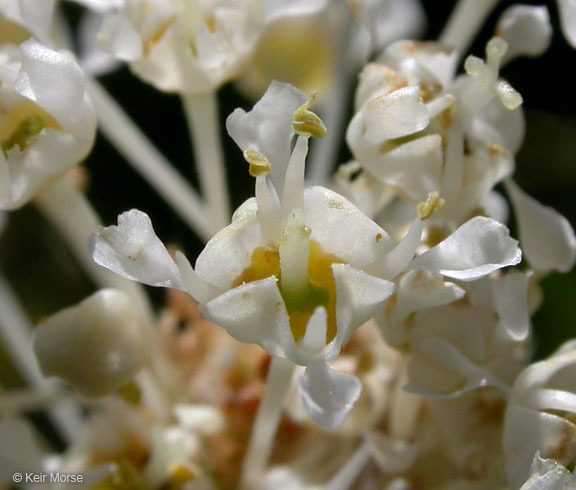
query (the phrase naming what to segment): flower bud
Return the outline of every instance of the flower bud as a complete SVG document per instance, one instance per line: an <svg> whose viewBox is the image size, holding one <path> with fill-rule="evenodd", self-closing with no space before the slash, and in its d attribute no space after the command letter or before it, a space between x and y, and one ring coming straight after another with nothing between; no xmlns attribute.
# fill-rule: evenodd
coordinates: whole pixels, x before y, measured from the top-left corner
<svg viewBox="0 0 576 490"><path fill-rule="evenodd" d="M34 339L34 350L42 372L47 376L57 376L70 383L82 394L88 396L104 396L116 390L131 379L144 364L147 352L143 331L139 323L139 315L126 294L118 290L104 288L76 305L65 309L49 317L36 328Z"/></svg>

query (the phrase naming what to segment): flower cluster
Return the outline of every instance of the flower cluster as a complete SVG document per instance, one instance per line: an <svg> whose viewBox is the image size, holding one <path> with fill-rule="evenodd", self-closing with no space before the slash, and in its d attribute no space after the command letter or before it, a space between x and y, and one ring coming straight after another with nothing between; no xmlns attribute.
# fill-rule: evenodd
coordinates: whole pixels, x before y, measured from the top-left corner
<svg viewBox="0 0 576 490"><path fill-rule="evenodd" d="M526 131L522 95L501 77L500 70L515 57L540 55L547 49L552 32L547 7L513 6L503 13L482 58L467 55L467 47L497 1L460 0L439 41L404 40L422 27L422 9L417 1L243 1L75 0L87 10L79 34L83 51L78 62L54 1L13 0L0 5L0 209L10 211L33 202L57 228L98 288L89 298L39 320L33 332L16 294L0 273L0 335L30 388L21 392L0 391L0 483L9 483L15 472L81 474L89 487L117 489L346 489L350 488L559 490L576 488L576 385L576 342L568 340L550 358L534 362L531 318L544 299L538 282L551 273L571 271L576 259L576 237L567 219L524 192L514 181L515 161ZM225 120L226 131L239 150L238 159L254 180L254 195L230 213L216 99L218 88L249 70L254 53L288 20L289 25L343 27L329 46L337 60L327 97L310 96L291 84L273 79L249 112L238 107ZM94 144L97 122L103 134L206 243L194 260L160 240L147 213L134 208L120 214L116 225L102 226L83 191L76 167ZM95 77L122 64L155 88L180 95L188 119L200 191L189 185L106 92ZM23 414L41 407L69 446L63 454L44 446ZM167 289L165 304L157 312L138 283ZM573 3L558 1L566 38L573 39ZM337 147L345 139L353 158L331 174ZM345 130L346 99L356 77L353 113ZM513 210L518 241L506 225Z"/></svg>

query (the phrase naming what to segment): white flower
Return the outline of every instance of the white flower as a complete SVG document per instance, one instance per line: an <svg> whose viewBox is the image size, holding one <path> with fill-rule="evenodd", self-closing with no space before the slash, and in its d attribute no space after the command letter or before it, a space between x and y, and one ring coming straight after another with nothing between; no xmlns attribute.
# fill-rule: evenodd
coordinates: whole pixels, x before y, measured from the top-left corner
<svg viewBox="0 0 576 490"><path fill-rule="evenodd" d="M2 44L7 43L19 44L27 41L30 37L34 37L43 43L49 44L52 37L52 31L55 9L56 0L43 0L39 2L36 0L3 0L0 4L0 41Z"/></svg>
<svg viewBox="0 0 576 490"><path fill-rule="evenodd" d="M283 16L309 15L325 7L326 0L303 2L298 0L257 2L246 0L238 2L200 2L196 0L189 2L178 1L169 3L156 0L125 0L118 12L110 12L106 18L100 36L107 49L118 58L128 62L135 73L161 90L190 94L202 93L214 90L227 81L235 77L245 68L258 40L268 24ZM105 10L108 2L89 2L96 4L98 9Z"/></svg>
<svg viewBox="0 0 576 490"><path fill-rule="evenodd" d="M531 365L522 372L514 384L509 400L506 414L503 441L506 458L506 470L509 482L515 487L519 487L529 478L532 461L538 451L543 459L552 459L566 467L572 467L576 458L576 426L573 421L572 414L576 413L576 387L575 383L576 353L573 342L568 342L548 359Z"/></svg>
<svg viewBox="0 0 576 490"><path fill-rule="evenodd" d="M503 38L508 43L508 50L503 58L503 64L518 56L538 56L544 53L547 49L550 43L552 34L552 29L547 8L543 6L533 6L517 4L508 8L502 15L499 20L496 30L496 35Z"/></svg>
<svg viewBox="0 0 576 490"><path fill-rule="evenodd" d="M427 270L463 280L473 280L520 260L520 252L505 227L487 218L474 218L442 243L415 258L426 219L442 204L435 196L419 206L419 216L406 236L395 246L385 232L343 197L322 187L303 188L304 165L310 134L322 135L325 130L317 116L308 111L308 101L298 107L304 97L293 88L276 82L250 113L236 111L228 119L228 128L250 164L250 173L256 177L256 197L245 202L235 213L231 224L210 240L192 268L182 254L173 263L151 229L149 221L141 212L133 211L119 218L119 226L102 230L94 240L94 258L100 264L122 275L153 285L184 287L202 303L201 309L208 319L223 327L239 341L259 344L270 354L308 367L299 387L305 406L316 421L330 428L340 423L361 391L356 378L331 370L325 362L335 359L355 329L372 317L378 306L395 291L392 280L405 270ZM288 162L293 127L300 134ZM276 165L278 172L269 181L267 176Z"/></svg>
<svg viewBox="0 0 576 490"><path fill-rule="evenodd" d="M142 415L141 411L117 399L111 399L90 417L81 436L69 450L63 461L63 470L69 473L83 473L94 464L94 460L116 468L112 478L106 482L115 486L130 486L134 488L157 488L167 485L183 485L195 479L205 484L211 479L199 466L200 462L204 463L203 451L203 435L214 435L214 420L218 420L218 427L222 425L221 414L216 408L205 408L199 412L194 405L186 406L187 417L175 411L176 424L160 423ZM195 425L190 422L191 412L195 412ZM212 427L201 427L205 423L212 424ZM201 488L214 488L210 485Z"/></svg>
<svg viewBox="0 0 576 490"><path fill-rule="evenodd" d="M75 306L64 309L46 319L36 328L34 338L34 350L42 372L47 376L57 376L69 382L81 393L88 396L103 396L116 390L133 378L146 361L148 349L137 311L124 292L104 288Z"/></svg>
<svg viewBox="0 0 576 490"><path fill-rule="evenodd" d="M424 15L420 0L348 0L347 2L351 10L368 31L374 48L379 49L398 39L413 38L421 31L424 24Z"/></svg>
<svg viewBox="0 0 576 490"><path fill-rule="evenodd" d="M96 120L85 89L83 72L69 54L52 50L30 39L20 46L6 45L0 49L0 99L3 109L0 119L1 126L0 139L0 209L15 209L25 204L50 180L60 175L83 159L91 148L95 137Z"/></svg>
<svg viewBox="0 0 576 490"><path fill-rule="evenodd" d="M527 292L530 274L512 272L496 279L489 277L466 286L467 293L453 284L451 290L445 285L444 290L435 285L432 277L412 279L414 285L401 283L397 296L397 303L388 314L388 320L383 322L385 336L391 343L408 352L412 355L408 368L408 390L429 396L460 397L467 392L484 386L493 386L506 393L520 370L524 367L526 354L521 355L523 345L530 336L530 327ZM462 298L461 302L447 304L451 295ZM442 302L441 292L447 297ZM398 319L405 319L403 324L399 324ZM412 310L416 310L412 316L407 316ZM427 296L421 300L418 294ZM511 354L516 347L517 354Z"/></svg>
<svg viewBox="0 0 576 490"><path fill-rule="evenodd" d="M522 486L519 490L573 490L576 486L576 477L562 465L555 461L550 459L544 459L540 457L540 453L537 452L532 463L530 477Z"/></svg>
<svg viewBox="0 0 576 490"><path fill-rule="evenodd" d="M493 39L487 46L487 62L470 57L465 65L471 75L454 79L458 55L453 49L436 44L399 41L388 48L377 63L367 65L361 75L356 97L357 111L348 128L347 141L360 165L387 185L397 189L402 196L414 203L421 201L431 192L437 191L446 201L446 205L438 214L439 218L460 223L472 214L483 208L495 185L509 175L513 169L513 154L518 148L523 136L523 117L519 110L512 111L521 101L517 93L506 83L498 79L498 68L505 49L505 40ZM496 100L497 96L505 103L506 107Z"/></svg>
<svg viewBox="0 0 576 490"><path fill-rule="evenodd" d="M506 180L505 185L513 205L517 220L519 225L520 239L526 258L532 268L539 272L547 273L553 270L567 273L572 267L576 259L576 238L569 221L552 208L544 206L521 190L512 180Z"/></svg>

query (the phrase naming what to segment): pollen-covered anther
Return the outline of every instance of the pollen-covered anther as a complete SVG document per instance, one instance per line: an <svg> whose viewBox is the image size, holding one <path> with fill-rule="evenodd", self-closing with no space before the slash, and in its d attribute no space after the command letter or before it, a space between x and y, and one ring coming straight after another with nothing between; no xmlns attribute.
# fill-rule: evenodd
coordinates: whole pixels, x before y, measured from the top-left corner
<svg viewBox="0 0 576 490"><path fill-rule="evenodd" d="M267 158L262 154L255 150L247 150L242 153L245 159L249 164L249 172L252 177L266 176L270 174L271 170L271 165Z"/></svg>
<svg viewBox="0 0 576 490"><path fill-rule="evenodd" d="M295 133L299 135L317 138L323 138L327 132L326 126L320 117L308 109L313 103L317 95L317 91L311 95L310 99L295 111L292 126Z"/></svg>
<svg viewBox="0 0 576 490"><path fill-rule="evenodd" d="M440 198L438 192L433 192L428 195L427 200L417 205L417 211L419 216L422 221L429 219L434 213L437 210L443 206L445 202L444 198Z"/></svg>

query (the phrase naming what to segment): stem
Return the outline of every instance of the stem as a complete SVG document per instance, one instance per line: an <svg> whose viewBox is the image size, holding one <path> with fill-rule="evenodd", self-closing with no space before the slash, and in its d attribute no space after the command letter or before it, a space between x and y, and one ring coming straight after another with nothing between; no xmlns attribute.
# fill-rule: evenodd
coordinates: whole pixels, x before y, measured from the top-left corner
<svg viewBox="0 0 576 490"><path fill-rule="evenodd" d="M331 173L336 163L341 145L344 128L347 118L347 102L352 78L357 72L360 65L356 59L352 58L354 43L350 37L354 26L353 17L348 14L339 39L337 49L339 54L334 76L334 85L330 90L329 95L322 105L321 113L328 130L325 137L315 143L313 148L309 179L312 184L324 185L328 184Z"/></svg>
<svg viewBox="0 0 576 490"><path fill-rule="evenodd" d="M229 196L221 142L217 98L215 92L183 96L183 103L189 126L191 140L196 162L196 167L199 173L201 192L208 205L211 220L218 229L228 226L230 219L230 211Z"/></svg>
<svg viewBox="0 0 576 490"><path fill-rule="evenodd" d="M422 400L422 396L406 392L404 389L408 379L407 370L407 365L410 359L406 355L398 367L399 369L392 397L389 415L390 438L403 441L410 440L413 435L419 415Z"/></svg>
<svg viewBox="0 0 576 490"><path fill-rule="evenodd" d="M3 416L22 413L22 412L43 410L50 406L50 413L56 412L65 407L82 401L81 396L72 392L64 391L60 389L52 388L39 391L33 390L13 390L0 393L0 411ZM66 427L60 427L65 432L71 430L68 421ZM76 435L80 434L80 425L78 425ZM76 437L71 437L70 442L74 441Z"/></svg>
<svg viewBox="0 0 576 490"><path fill-rule="evenodd" d="M96 80L89 80L88 85L97 113L99 121L99 128L105 136L123 157L131 164L177 213L188 226L204 240L208 241L219 228L215 226L208 220L204 204L196 192L155 147L117 103Z"/></svg>
<svg viewBox="0 0 576 490"><path fill-rule="evenodd" d="M36 196L35 203L60 232L69 244L77 259L100 287L116 288L128 292L143 315L147 325L151 330L154 316L151 305L142 288L133 282L118 276L102 268L93 262L87 244L90 237L101 225L100 221L95 212L86 198L66 175L53 181L43 188Z"/></svg>
<svg viewBox="0 0 576 490"><path fill-rule="evenodd" d="M499 0L460 0L452 14L439 39L439 43L450 45L456 48L461 55L467 52L473 40L494 8L498 4Z"/></svg>
<svg viewBox="0 0 576 490"><path fill-rule="evenodd" d="M38 390L34 396L44 398L53 394L53 390L40 373L31 348L31 339L32 327L18 300L4 276L0 272L0 298L2 298L2 306L0 310L0 337L13 362L30 385ZM80 433L82 425L82 420L77 406L70 400L61 398L63 393L59 392L58 399L61 403L49 409L50 416L62 436L70 443L74 441ZM3 412L7 408L4 403L5 395L2 395Z"/></svg>
<svg viewBox="0 0 576 490"><path fill-rule="evenodd" d="M350 488L370 458L370 450L368 442L364 442L354 453L345 464L323 489L326 490L346 490Z"/></svg>
<svg viewBox="0 0 576 490"><path fill-rule="evenodd" d="M268 373L265 392L260 404L252 432L251 438L243 464L243 471L241 488L248 490L256 487L264 472L265 467L269 459L273 443L279 423L285 395L290 385L295 365L289 360L273 357Z"/></svg>

